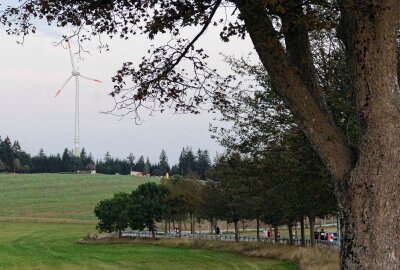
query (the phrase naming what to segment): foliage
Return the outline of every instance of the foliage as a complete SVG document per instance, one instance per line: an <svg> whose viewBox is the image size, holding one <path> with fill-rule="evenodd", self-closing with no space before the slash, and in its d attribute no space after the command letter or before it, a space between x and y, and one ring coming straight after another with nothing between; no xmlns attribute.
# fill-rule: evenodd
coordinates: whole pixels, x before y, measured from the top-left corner
<svg viewBox="0 0 400 270"><path fill-rule="evenodd" d="M168 189L161 185L154 183L150 182L143 184L139 185L138 188L131 193L130 198L131 203L129 209L129 221L130 227L134 229L138 229L142 230L147 227L152 233L155 238L155 222L160 222L164 216L166 208L165 203L165 198L168 193Z"/></svg>
<svg viewBox="0 0 400 270"><path fill-rule="evenodd" d="M183 177L195 179L207 179L207 175L211 167L211 163L208 151L199 149L197 150L196 155L193 151L191 147L184 147L181 152L179 159L178 168L180 172L176 171L173 173L182 175Z"/></svg>
<svg viewBox="0 0 400 270"><path fill-rule="evenodd" d="M128 193L116 193L112 199L106 199L98 203L94 210L95 215L100 220L96 227L100 232L107 232L109 233L114 232L118 232L119 237L121 237L122 230L126 229L129 223L128 208L130 204L130 199Z"/></svg>
<svg viewBox="0 0 400 270"><path fill-rule="evenodd" d="M334 186L328 171L306 137L299 128L299 123L276 93L275 87L271 80L260 65L252 65L244 59L239 60L227 58L234 71L242 76L254 79L258 86L251 92L238 91L233 96L235 100L230 108L220 108L223 115L222 121L228 121L233 123L232 128L213 128L212 130L215 138L230 151L238 151L251 157L253 169L248 171L248 178L252 175L251 171L258 171L249 180L263 192L264 200L258 198L258 202L269 206L264 208L263 219L269 223L279 225L283 223L290 224L304 216L312 218L317 216L322 218L337 211L337 204L334 192ZM336 99L338 104L350 104L346 101L341 101L340 96L336 92L337 96L330 99L333 103ZM329 68L333 68L334 62L326 65L320 72L330 73ZM356 144L356 140L350 136L355 133L349 133L349 140ZM339 121L347 124L346 115L341 115L344 119ZM343 85L339 83L336 88L343 89ZM352 129L347 126L347 132ZM332 87L337 84L332 82Z"/></svg>
<svg viewBox="0 0 400 270"><path fill-rule="evenodd" d="M194 216L198 214L198 207L199 197L201 192L201 188L202 184L198 181L189 179L185 179L179 176L175 176L168 178L162 178L161 183L164 186L170 191L166 198L166 204L167 208L166 213L164 216L164 219L169 221L173 220L181 222L181 221L186 219L189 215L189 219L191 226L191 233L194 233Z"/></svg>
<svg viewBox="0 0 400 270"><path fill-rule="evenodd" d="M159 176L164 176L172 171L171 170L165 150L161 150L159 163L151 163L150 159L140 156L135 163L136 158L132 152L125 159L115 158L107 151L103 159L95 161L92 154L87 152L85 148L82 149L79 157L75 157L72 150L65 148L62 154L53 154L47 155L42 148L37 155L31 156L22 150L18 141L11 142L10 138L6 137L3 141L0 136L0 160L2 165L0 171L23 173L43 173L74 172L81 171L88 172L95 169L98 173L107 174L115 174L128 175L132 171L142 172L146 175ZM194 171L193 176L207 177L205 176L211 165L208 151L199 149L197 155L193 155L194 161L188 168L189 172ZM180 173L178 169L174 169L174 173ZM177 168L177 164L172 167Z"/></svg>
<svg viewBox="0 0 400 270"><path fill-rule="evenodd" d="M2 166L0 166L0 171L14 172L28 172L32 166L30 156L26 152L22 151L20 145L18 141L11 142L11 140L8 135L3 141L0 136L0 159Z"/></svg>
<svg viewBox="0 0 400 270"><path fill-rule="evenodd" d="M396 33L398 29L399 4L397 0L341 1L318 0L304 1L247 0L168 1L103 1L99 2L75 1L51 1L34 0L25 2L18 7L7 7L1 17L1 22L9 27L8 32L16 34L34 32L32 19L41 18L62 27L67 26L75 28L80 41L102 34L126 38L138 34L146 34L152 40L156 35L168 32L173 39L159 47L149 50L149 56L143 58L136 70L131 62L124 63L113 79L115 83L114 90L111 95L119 98L117 108L138 114L138 108L174 107L178 110L184 110L197 113L201 104L208 102L223 108L230 107L227 95L235 76L220 77L216 71L208 66L205 60L209 56L202 50L194 46L210 25L222 26L220 37L225 41L248 34L265 69L272 80L279 95L300 123L300 127L312 144L336 181L337 189L345 219L342 242L342 267L364 269L383 265L387 268L397 268L398 262L394 256L387 256L388 251L396 255L399 248L397 233L399 225L396 221L382 223L386 211L398 212L398 194L394 192L382 196L381 189L389 189L397 184L398 173L397 156L392 150L398 148L399 119L398 104L400 98L396 70ZM337 34L346 47L346 55L351 77L349 86L354 89L354 98L350 98L349 114L345 117L328 106L342 105L346 99L342 94L346 92L352 96L353 89L339 93L341 100L335 100L336 94L328 95L323 91L323 83L329 87L330 80L320 83L317 70L318 64L313 54L312 33L324 31ZM216 19L218 7L233 6L233 17L225 16L221 20ZM181 28L197 26L197 33L189 40L181 37ZM367 237L366 228L380 228L388 234L379 238ZM363 212L359 210L366 204L381 211ZM180 65L189 60L191 69L187 71ZM343 132L344 127L350 127L351 132ZM356 110L356 114L351 114L352 105ZM371 171L377 170L381 173L372 175ZM149 106L145 102L156 103Z"/></svg>

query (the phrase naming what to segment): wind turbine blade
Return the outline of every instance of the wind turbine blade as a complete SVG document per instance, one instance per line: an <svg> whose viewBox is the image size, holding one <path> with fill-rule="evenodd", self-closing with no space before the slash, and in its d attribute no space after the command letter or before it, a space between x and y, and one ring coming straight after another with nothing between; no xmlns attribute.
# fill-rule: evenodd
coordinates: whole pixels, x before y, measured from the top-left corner
<svg viewBox="0 0 400 270"><path fill-rule="evenodd" d="M70 56L71 64L74 71L75 71L75 66L74 59L71 47L71 43L70 43L69 39L67 40L69 52Z"/></svg>
<svg viewBox="0 0 400 270"><path fill-rule="evenodd" d="M62 86L57 92L55 96L56 98L58 96L65 86L66 86L73 76L71 75L64 83Z"/></svg>
<svg viewBox="0 0 400 270"><path fill-rule="evenodd" d="M97 79L94 79L80 74L79 76L85 79L95 81L96 82L101 83L103 82Z"/></svg>

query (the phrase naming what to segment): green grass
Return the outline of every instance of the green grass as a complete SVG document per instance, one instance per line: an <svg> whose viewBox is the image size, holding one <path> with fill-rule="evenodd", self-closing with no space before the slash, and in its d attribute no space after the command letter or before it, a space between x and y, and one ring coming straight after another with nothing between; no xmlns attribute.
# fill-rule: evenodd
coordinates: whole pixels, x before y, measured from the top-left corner
<svg viewBox="0 0 400 270"><path fill-rule="evenodd" d="M199 250L186 248L160 247L151 245L129 244L101 245L88 245L76 244L77 240L88 231L93 231L93 225L87 224L26 222L2 221L0 225L0 268L17 270L22 269L123 269L161 269L165 270L194 269L244 269L277 270L293 270L298 268L292 263L240 256L234 253Z"/></svg>
<svg viewBox="0 0 400 270"><path fill-rule="evenodd" d="M293 263L242 256L234 253L193 249L189 247L164 247L145 244L82 245L75 243L88 232L95 232L95 225L97 221L92 211L99 201L110 197L117 192L130 192L140 184L150 181L159 182L159 178L122 176L92 175L54 174L0 174L0 269L11 269L15 270L30 269L62 269L66 270L75 269L161 269L238 269L293 270L298 268Z"/></svg>
<svg viewBox="0 0 400 270"><path fill-rule="evenodd" d="M0 218L3 219L53 220L57 219L70 220L96 220L92 210L99 201L112 196L116 192L130 192L140 184L150 181L159 181L159 178L149 177L115 176L113 175L67 174L0 174Z"/></svg>

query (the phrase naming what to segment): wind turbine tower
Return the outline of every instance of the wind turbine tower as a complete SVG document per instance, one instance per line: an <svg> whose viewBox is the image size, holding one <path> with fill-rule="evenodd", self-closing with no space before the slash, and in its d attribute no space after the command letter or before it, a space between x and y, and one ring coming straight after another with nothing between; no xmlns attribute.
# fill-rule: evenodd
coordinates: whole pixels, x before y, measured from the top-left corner
<svg viewBox="0 0 400 270"><path fill-rule="evenodd" d="M70 57L72 68L72 72L71 76L67 78L67 79L62 86L57 92L55 96L56 97L58 96L68 83L71 79L75 77L75 117L74 148L73 152L74 156L79 157L80 155L79 134L79 78L82 78L96 82L101 83L101 81L96 79L93 79L89 77L83 75L79 73L79 68L75 65L74 56L72 52L71 45L69 40L67 40Z"/></svg>

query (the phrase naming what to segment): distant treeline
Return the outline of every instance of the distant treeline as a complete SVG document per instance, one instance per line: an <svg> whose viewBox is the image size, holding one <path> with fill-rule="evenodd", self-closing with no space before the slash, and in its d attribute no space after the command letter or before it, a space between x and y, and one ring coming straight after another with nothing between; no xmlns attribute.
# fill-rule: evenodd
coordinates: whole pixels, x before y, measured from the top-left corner
<svg viewBox="0 0 400 270"><path fill-rule="evenodd" d="M141 172L146 175L159 176L164 176L167 172L171 175L181 175L189 178L206 179L208 172L212 166L209 154L207 150L198 149L197 152L193 152L191 147L187 147L183 148L180 155L178 164L171 166L169 165L167 156L164 150L161 151L158 162L153 163L148 159L141 156L137 159L131 152L126 159L113 158L108 151L102 160L96 160L83 147L79 157L75 157L70 149L65 148L62 154L50 155L46 155L42 148L37 155L33 156L22 150L18 141L12 142L8 136L3 140L0 136L0 172L29 173L55 173L64 172L89 171L96 170L97 173L110 174L117 174L127 175L132 171Z"/></svg>

